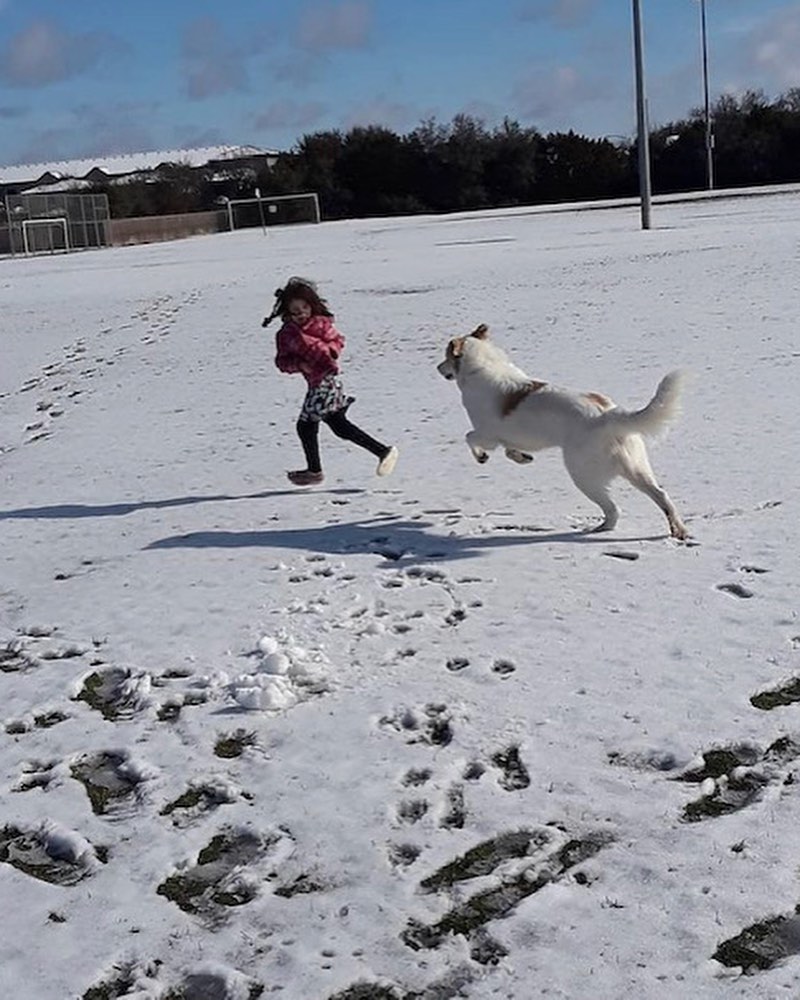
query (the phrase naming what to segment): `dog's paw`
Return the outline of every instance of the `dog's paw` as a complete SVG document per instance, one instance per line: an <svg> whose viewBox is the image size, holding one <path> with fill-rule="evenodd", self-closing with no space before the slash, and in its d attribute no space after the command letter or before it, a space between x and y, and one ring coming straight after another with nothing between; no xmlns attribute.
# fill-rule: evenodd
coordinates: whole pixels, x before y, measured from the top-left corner
<svg viewBox="0 0 800 1000"><path fill-rule="evenodd" d="M476 449L472 448L471 452L476 461L480 464L484 464L489 461L490 456L488 452L481 450Z"/></svg>
<svg viewBox="0 0 800 1000"><path fill-rule="evenodd" d="M519 464L527 464L533 461L533 455L521 451L517 449L506 449L505 452L507 458Z"/></svg>

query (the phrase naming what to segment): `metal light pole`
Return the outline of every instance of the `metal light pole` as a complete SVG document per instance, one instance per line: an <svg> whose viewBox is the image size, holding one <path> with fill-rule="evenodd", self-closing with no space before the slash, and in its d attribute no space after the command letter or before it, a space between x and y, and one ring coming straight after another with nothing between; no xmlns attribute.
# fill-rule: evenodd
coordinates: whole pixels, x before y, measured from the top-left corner
<svg viewBox="0 0 800 1000"><path fill-rule="evenodd" d="M714 145L711 121L709 91L708 58L706 20L706 5L705 0L700 0L701 28L704 102L705 138L707 185L707 189L712 190L714 186L713 144Z"/></svg>
<svg viewBox="0 0 800 1000"><path fill-rule="evenodd" d="M643 37L640 0L633 0L634 51L635 61L639 173L641 202L641 224L643 229L650 229L651 190L649 142L649 132L644 77Z"/></svg>

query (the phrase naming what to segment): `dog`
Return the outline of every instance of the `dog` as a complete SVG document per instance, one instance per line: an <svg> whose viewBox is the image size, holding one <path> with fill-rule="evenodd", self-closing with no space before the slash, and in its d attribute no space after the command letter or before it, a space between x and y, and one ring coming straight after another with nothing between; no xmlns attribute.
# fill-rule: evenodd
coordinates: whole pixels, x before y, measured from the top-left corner
<svg viewBox="0 0 800 1000"><path fill-rule="evenodd" d="M457 381L473 429L466 434L466 441L477 462L485 464L494 448L503 447L508 458L518 463L532 462L534 452L560 446L566 468L576 486L601 509L605 519L590 531L611 531L617 524L620 510L608 492L611 481L621 476L656 503L667 518L671 537L684 540L690 536L670 497L657 481L650 465L643 437L657 435L678 417L684 375L677 371L667 374L660 382L652 399L644 408L630 412L620 408L607 396L598 392L579 393L532 379L489 339L488 327L483 323L468 336L453 337L447 345L445 358L436 368L445 379Z"/></svg>

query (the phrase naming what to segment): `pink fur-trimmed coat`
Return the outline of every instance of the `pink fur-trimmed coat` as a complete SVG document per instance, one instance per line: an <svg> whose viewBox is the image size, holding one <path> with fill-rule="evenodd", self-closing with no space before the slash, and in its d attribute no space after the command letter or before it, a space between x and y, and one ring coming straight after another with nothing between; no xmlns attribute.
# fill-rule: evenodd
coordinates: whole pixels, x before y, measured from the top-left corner
<svg viewBox="0 0 800 1000"><path fill-rule="evenodd" d="M279 370L285 373L302 373L310 388L318 386L326 376L339 373L338 360L344 347L344 336L334 327L331 317L314 315L301 325L291 320L284 323L276 336L277 351L275 363Z"/></svg>

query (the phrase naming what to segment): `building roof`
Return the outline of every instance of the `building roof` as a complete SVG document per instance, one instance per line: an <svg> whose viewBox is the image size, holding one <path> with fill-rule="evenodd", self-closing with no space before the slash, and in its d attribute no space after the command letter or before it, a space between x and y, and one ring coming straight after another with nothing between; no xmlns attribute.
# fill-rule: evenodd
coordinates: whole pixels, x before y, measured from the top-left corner
<svg viewBox="0 0 800 1000"><path fill-rule="evenodd" d="M94 169L98 169L111 176L155 169L162 164L180 162L196 167L203 166L211 161L232 160L259 157L276 157L278 152L249 145L233 146L226 145L188 149L151 151L113 156L76 160L0 166L0 184L9 184L39 180L46 174L68 178L83 178Z"/></svg>

